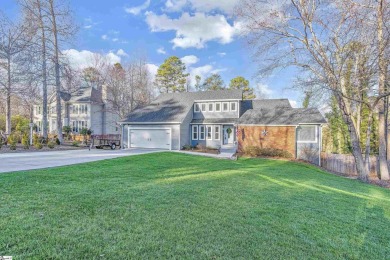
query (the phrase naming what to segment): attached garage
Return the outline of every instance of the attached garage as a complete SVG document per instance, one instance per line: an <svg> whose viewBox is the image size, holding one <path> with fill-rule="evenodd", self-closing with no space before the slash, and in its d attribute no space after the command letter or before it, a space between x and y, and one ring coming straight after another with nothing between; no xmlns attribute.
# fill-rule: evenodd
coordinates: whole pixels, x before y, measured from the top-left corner
<svg viewBox="0 0 390 260"><path fill-rule="evenodd" d="M172 150L172 132L171 128L129 128L129 136L128 140L129 144L128 148L137 148L158 149L163 149Z"/></svg>

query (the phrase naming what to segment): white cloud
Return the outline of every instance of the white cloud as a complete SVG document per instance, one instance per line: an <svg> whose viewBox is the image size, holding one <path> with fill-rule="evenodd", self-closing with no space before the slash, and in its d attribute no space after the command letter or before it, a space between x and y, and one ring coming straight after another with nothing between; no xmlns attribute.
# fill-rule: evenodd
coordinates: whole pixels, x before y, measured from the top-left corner
<svg viewBox="0 0 390 260"><path fill-rule="evenodd" d="M114 42L116 42L120 39L116 38L113 38L112 41Z"/></svg>
<svg viewBox="0 0 390 260"><path fill-rule="evenodd" d="M119 56L121 56L125 57L129 56L123 49L119 49L116 54Z"/></svg>
<svg viewBox="0 0 390 260"><path fill-rule="evenodd" d="M86 50L79 51L74 49L71 49L63 51L63 53L68 59L71 66L76 69L82 69L93 66L97 58L103 58L108 62L111 64L120 63L121 61L121 57L116 54L111 52L104 54L96 53Z"/></svg>
<svg viewBox="0 0 390 260"><path fill-rule="evenodd" d="M229 14L233 13L234 8L239 2L239 0L222 0L218 1L202 0L188 0L191 2L193 9L198 10L196 11L209 12L215 10L219 10Z"/></svg>
<svg viewBox="0 0 390 260"><path fill-rule="evenodd" d="M194 64L198 63L199 62L199 58L197 56L193 55L188 55L190 56L185 56L182 58L181 59L182 62L185 63L186 66L189 67Z"/></svg>
<svg viewBox="0 0 390 260"><path fill-rule="evenodd" d="M260 83L258 83L255 87L255 92L257 97L260 98L271 98L274 93L272 89L266 84Z"/></svg>
<svg viewBox="0 0 390 260"><path fill-rule="evenodd" d="M161 47L157 49L157 53L164 55L166 54L166 52L164 48L165 47Z"/></svg>
<svg viewBox="0 0 390 260"><path fill-rule="evenodd" d="M104 40L108 40L109 39L108 35L103 35L100 37Z"/></svg>
<svg viewBox="0 0 390 260"><path fill-rule="evenodd" d="M84 26L84 29L91 29L92 27L92 25L88 25Z"/></svg>
<svg viewBox="0 0 390 260"><path fill-rule="evenodd" d="M125 12L135 15L136 15L140 14L143 10L147 9L150 5L151 0L146 0L146 2L139 6L129 8L125 8Z"/></svg>
<svg viewBox="0 0 390 260"><path fill-rule="evenodd" d="M220 1L214 0L167 0L165 3L165 7L167 11L173 11L175 12L180 11L187 6L190 6L192 10L198 11L201 12L210 12L216 10L218 10L224 12L228 14L232 14L235 6L239 3L239 0L218 0Z"/></svg>
<svg viewBox="0 0 390 260"><path fill-rule="evenodd" d="M289 100L290 103L293 108L297 108L298 106L297 101L293 100Z"/></svg>
<svg viewBox="0 0 390 260"><path fill-rule="evenodd" d="M218 52L217 55L221 57L227 56L226 55L226 53L224 52Z"/></svg>
<svg viewBox="0 0 390 260"><path fill-rule="evenodd" d="M157 74L158 69L159 67L157 65L149 63L150 64L146 64L146 66L151 76L151 80L154 81Z"/></svg>
<svg viewBox="0 0 390 260"><path fill-rule="evenodd" d="M167 11L171 11L175 12L177 11L181 11L183 7L187 4L187 0L167 0L165 3L165 10Z"/></svg>
<svg viewBox="0 0 390 260"><path fill-rule="evenodd" d="M195 13L193 16L188 13L183 13L178 19L172 19L165 14L161 15L157 15L152 12L146 12L146 21L152 32L176 31L176 37L170 41L175 45L173 47L187 48L194 47L199 49L204 48L206 43L210 41L217 41L222 44L226 44L232 42L234 38L239 32L241 28L241 24L236 22L232 25L229 23L224 15L208 15L204 13Z"/></svg>

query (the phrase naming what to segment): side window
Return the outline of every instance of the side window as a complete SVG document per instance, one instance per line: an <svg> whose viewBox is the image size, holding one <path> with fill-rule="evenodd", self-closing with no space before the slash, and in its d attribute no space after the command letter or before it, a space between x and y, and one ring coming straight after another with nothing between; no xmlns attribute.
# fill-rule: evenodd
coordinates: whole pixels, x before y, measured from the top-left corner
<svg viewBox="0 0 390 260"><path fill-rule="evenodd" d="M212 126L207 126L207 140L212 140Z"/></svg>
<svg viewBox="0 0 390 260"><path fill-rule="evenodd" d="M214 131L214 139L216 140L220 140L220 126L215 126Z"/></svg>
<svg viewBox="0 0 390 260"><path fill-rule="evenodd" d="M221 112L221 104L222 103L219 102L215 103L215 112Z"/></svg>
<svg viewBox="0 0 390 260"><path fill-rule="evenodd" d="M299 126L297 129L297 142L300 143L316 143L317 141L317 126L313 126L307 125L305 126Z"/></svg>
<svg viewBox="0 0 390 260"><path fill-rule="evenodd" d="M197 125L193 125L192 128L192 140L198 140L198 127Z"/></svg>
<svg viewBox="0 0 390 260"><path fill-rule="evenodd" d="M230 111L237 111L237 103L235 102L231 102L230 105Z"/></svg>
<svg viewBox="0 0 390 260"><path fill-rule="evenodd" d="M200 125L199 128L199 140L205 140L205 128L207 128L203 125Z"/></svg>
<svg viewBox="0 0 390 260"><path fill-rule="evenodd" d="M196 112L196 113L200 112L200 105L197 103L195 103L194 106L194 112Z"/></svg>

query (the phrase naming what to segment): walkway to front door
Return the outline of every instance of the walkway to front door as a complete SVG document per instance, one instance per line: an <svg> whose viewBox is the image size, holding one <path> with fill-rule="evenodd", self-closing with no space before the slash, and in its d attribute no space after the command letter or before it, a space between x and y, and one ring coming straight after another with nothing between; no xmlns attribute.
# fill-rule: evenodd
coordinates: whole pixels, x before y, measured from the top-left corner
<svg viewBox="0 0 390 260"><path fill-rule="evenodd" d="M234 137L235 133L234 126L230 125L226 125L224 126L223 127L223 145L232 144L234 143Z"/></svg>

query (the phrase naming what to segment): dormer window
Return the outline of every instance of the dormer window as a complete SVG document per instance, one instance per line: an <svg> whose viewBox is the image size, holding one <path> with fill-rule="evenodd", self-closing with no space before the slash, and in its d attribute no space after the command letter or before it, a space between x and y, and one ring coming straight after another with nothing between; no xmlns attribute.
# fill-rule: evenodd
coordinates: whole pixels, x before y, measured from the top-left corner
<svg viewBox="0 0 390 260"><path fill-rule="evenodd" d="M194 106L194 112L199 113L200 111L200 105L197 103L195 103Z"/></svg>
<svg viewBox="0 0 390 260"><path fill-rule="evenodd" d="M206 103L202 103L201 106L201 110L202 112L206 112L206 106L207 104Z"/></svg>
<svg viewBox="0 0 390 260"><path fill-rule="evenodd" d="M208 112L213 112L214 110L214 103L209 103L208 106Z"/></svg>
<svg viewBox="0 0 390 260"><path fill-rule="evenodd" d="M229 110L229 103L227 102L223 102L222 105L222 111L224 112L228 112Z"/></svg>
<svg viewBox="0 0 390 260"><path fill-rule="evenodd" d="M221 112L221 103L220 102L216 102L215 105L215 112Z"/></svg>
<svg viewBox="0 0 390 260"><path fill-rule="evenodd" d="M235 102L231 102L230 105L230 111L237 111L237 103Z"/></svg>

